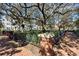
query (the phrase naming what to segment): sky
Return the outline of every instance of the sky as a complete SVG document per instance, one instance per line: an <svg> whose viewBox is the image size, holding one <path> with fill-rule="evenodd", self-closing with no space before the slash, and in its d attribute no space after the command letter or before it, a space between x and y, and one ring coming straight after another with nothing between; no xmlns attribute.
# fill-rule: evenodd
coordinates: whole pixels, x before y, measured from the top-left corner
<svg viewBox="0 0 79 59"><path fill-rule="evenodd" d="M73 19L78 18L79 17L79 13L76 13L72 15ZM77 8L79 8L79 3L74 3L74 7ZM0 18L1 20L1 15ZM30 5L29 3L28 5ZM37 15L38 15L38 14L37 13ZM3 18L4 18L4 17L3 16Z"/></svg>
<svg viewBox="0 0 79 59"><path fill-rule="evenodd" d="M73 13L71 17L74 17L72 18L74 22L76 20L79 18L79 13ZM75 3L74 7L77 8L79 8L79 3Z"/></svg>
<svg viewBox="0 0 79 59"><path fill-rule="evenodd" d="M79 3L75 3L75 7L79 8Z"/></svg>

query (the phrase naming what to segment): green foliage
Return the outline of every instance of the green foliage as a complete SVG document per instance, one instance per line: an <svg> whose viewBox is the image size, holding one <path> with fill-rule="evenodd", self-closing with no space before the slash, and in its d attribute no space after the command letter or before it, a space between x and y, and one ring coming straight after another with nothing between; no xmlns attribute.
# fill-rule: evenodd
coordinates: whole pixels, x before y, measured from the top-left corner
<svg viewBox="0 0 79 59"><path fill-rule="evenodd" d="M58 36L59 31L55 30L57 31L53 31L54 35L57 36Z"/></svg>
<svg viewBox="0 0 79 59"><path fill-rule="evenodd" d="M74 32L78 37L79 35L79 30L75 30Z"/></svg>
<svg viewBox="0 0 79 59"><path fill-rule="evenodd" d="M75 21L75 25L78 27L79 27L79 19Z"/></svg>
<svg viewBox="0 0 79 59"><path fill-rule="evenodd" d="M16 32L20 35L19 36L23 38L23 40L26 40L27 42L31 42L35 44L37 44L39 42L38 33L39 33L41 32L36 30L32 30L30 31L26 31L22 33L20 32Z"/></svg>

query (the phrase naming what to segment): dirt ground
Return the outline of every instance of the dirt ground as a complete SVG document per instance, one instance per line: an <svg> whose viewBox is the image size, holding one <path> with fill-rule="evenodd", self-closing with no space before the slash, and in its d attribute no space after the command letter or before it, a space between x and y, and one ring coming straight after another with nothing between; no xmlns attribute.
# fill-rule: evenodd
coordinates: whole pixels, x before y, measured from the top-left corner
<svg viewBox="0 0 79 59"><path fill-rule="evenodd" d="M41 54L39 52L39 48L31 44L28 44L24 46L19 46L20 43L18 42L16 42L13 40L7 38L9 37L5 36L0 36L0 56L41 56ZM53 48L56 54L56 56L79 56L79 40L75 35L71 33L67 33L67 34L63 39L63 40L60 44L60 48L58 48L57 46L53 46L55 47Z"/></svg>
<svg viewBox="0 0 79 59"><path fill-rule="evenodd" d="M19 42L17 42L8 38L8 36L0 36L0 56L35 56L40 55L39 52L39 48L31 44L28 44L24 46L20 46L21 43Z"/></svg>

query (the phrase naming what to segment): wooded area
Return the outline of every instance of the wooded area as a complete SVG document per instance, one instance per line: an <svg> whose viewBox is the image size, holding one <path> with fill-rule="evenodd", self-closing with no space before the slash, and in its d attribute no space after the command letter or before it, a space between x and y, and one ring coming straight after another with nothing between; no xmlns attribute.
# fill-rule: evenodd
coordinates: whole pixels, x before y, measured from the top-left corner
<svg viewBox="0 0 79 59"><path fill-rule="evenodd" d="M22 55L26 56L30 55L29 56L33 55L38 56L66 56L64 55L71 56L75 56L79 55L79 48L78 50L79 46L79 4L75 3L1 3L0 6L0 55L10 55L8 56L16 55L20 55L18 56Z"/></svg>

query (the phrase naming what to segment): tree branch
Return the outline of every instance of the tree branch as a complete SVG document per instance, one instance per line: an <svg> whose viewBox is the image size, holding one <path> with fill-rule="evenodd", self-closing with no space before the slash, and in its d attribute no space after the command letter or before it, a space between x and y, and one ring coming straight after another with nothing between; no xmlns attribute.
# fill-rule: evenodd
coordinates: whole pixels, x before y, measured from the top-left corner
<svg viewBox="0 0 79 59"><path fill-rule="evenodd" d="M32 5L27 7L26 5L26 7L22 6L19 2L19 5L23 8L27 8L38 7L37 5Z"/></svg>

